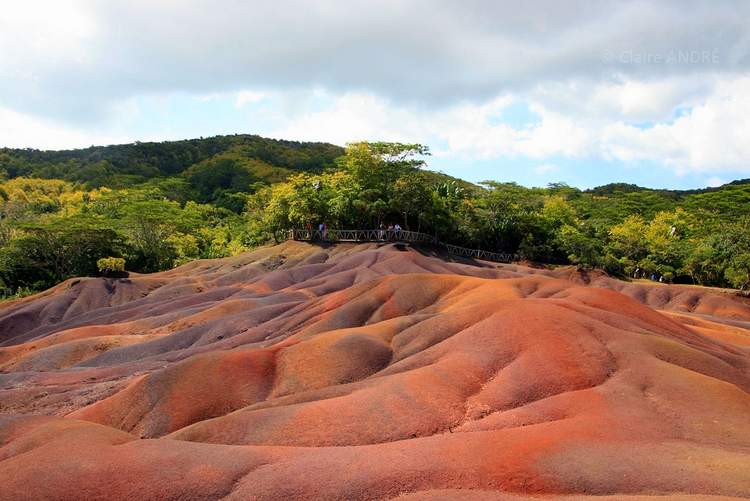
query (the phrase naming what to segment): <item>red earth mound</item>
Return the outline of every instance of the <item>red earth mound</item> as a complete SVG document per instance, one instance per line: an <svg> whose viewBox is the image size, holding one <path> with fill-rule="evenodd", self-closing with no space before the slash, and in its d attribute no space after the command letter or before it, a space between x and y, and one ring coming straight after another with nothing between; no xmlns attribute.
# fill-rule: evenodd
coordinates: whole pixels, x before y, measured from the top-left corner
<svg viewBox="0 0 750 501"><path fill-rule="evenodd" d="M564 499L726 499L750 497L750 305L721 291L683 286L623 282L604 276L583 275L569 268L550 270L476 262L452 262L426 251L375 244L322 247L292 242L227 259L195 262L167 272L124 279L75 279L44 293L0 306L0 499L403 499L407 500Z"/></svg>

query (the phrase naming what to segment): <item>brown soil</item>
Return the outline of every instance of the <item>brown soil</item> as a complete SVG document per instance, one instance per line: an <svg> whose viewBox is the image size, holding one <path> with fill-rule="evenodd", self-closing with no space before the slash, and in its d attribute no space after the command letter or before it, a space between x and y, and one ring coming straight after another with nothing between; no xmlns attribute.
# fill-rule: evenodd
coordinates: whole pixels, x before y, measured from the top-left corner
<svg viewBox="0 0 750 501"><path fill-rule="evenodd" d="M583 275L570 268L548 269L486 263L452 262L414 250L372 244L319 247L293 241L232 258L195 262L167 272L124 279L73 279L44 293L0 306L0 499L344 499L465 500L574 499L666 499L712 500L750 497L750 305L719 290L622 281L601 275Z"/></svg>

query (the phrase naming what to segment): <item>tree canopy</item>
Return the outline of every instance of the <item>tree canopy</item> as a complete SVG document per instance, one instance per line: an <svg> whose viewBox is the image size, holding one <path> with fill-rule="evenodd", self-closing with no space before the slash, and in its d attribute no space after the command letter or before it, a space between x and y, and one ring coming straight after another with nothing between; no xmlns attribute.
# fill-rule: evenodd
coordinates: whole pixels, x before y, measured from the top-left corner
<svg viewBox="0 0 750 501"><path fill-rule="evenodd" d="M662 280L747 288L750 275L750 181L737 181L721 187L686 191L652 190L626 184L613 184L583 191L559 182L542 188L527 188L511 182L487 181L477 185L425 169L430 149L417 143L355 142L343 149L332 145L271 140L252 136L221 136L212 138L160 143L139 143L64 151L0 150L0 295L8 297L43 289L72 276L114 272L96 262L140 272L164 270L194 259L223 257L283 238L287 229L325 224L332 228L371 228L398 223L404 228L430 233L445 242L493 251L514 252L526 259L550 263L600 267L613 274L626 277L660 276Z"/></svg>

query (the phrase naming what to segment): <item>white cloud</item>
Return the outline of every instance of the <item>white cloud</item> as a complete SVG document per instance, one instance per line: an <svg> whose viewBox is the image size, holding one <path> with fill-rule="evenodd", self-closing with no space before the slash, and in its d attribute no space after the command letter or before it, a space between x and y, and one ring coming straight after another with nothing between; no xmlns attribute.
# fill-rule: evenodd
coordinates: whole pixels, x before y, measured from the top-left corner
<svg viewBox="0 0 750 501"><path fill-rule="evenodd" d="M624 161L649 160L665 163L680 172L696 171L700 172L730 169L750 171L750 120L750 76L722 82L716 88L713 93L690 111L671 122L657 123L652 127L643 129L621 122L607 124L602 131L601 146L605 156Z"/></svg>
<svg viewBox="0 0 750 501"><path fill-rule="evenodd" d="M539 166L552 165L557 157L608 160L624 163L647 161L670 167L676 172L750 172L750 29L745 21L750 15L750 3L741 1L685 6L680 2L545 2L520 5L501 2L454 3L446 0L384 1L281 0L274 3L209 0L28 1L5 4L0 21L0 146L70 147L125 139L120 132L136 130L149 137L164 138L167 127L148 129L149 109L133 104L176 94L194 96L199 106L234 104L236 117L247 118L248 130L278 137L327 141L340 144L359 139L418 141L432 145L435 156L488 161L500 157L533 159ZM536 118L530 124L505 118L509 106L520 103L531 109ZM717 56L708 61L668 61L667 54L705 50ZM166 108L158 113L175 113L183 123L190 123L190 111ZM206 134L198 118L194 126L194 137Z"/></svg>
<svg viewBox="0 0 750 501"><path fill-rule="evenodd" d="M625 120L640 122L666 120L671 118L676 108L693 103L695 98L707 90L706 76L698 80L684 77L652 81L639 81L629 80L597 86L590 101L592 108L600 110L599 115L611 117L618 117Z"/></svg>
<svg viewBox="0 0 750 501"><path fill-rule="evenodd" d="M0 58L0 62L14 64L23 63L24 50L41 55L46 59L42 63L54 64L54 58L60 57L69 58L80 58L87 50L87 45L98 33L98 24L92 12L81 2L28 0L21 2L4 3L0 20Z"/></svg>
<svg viewBox="0 0 750 501"><path fill-rule="evenodd" d="M721 186L727 182L718 177L711 177L706 180L706 185L710 187L717 187Z"/></svg>
<svg viewBox="0 0 750 501"><path fill-rule="evenodd" d="M495 98L484 104L461 104L438 111L430 111L418 108L401 107L369 93L348 93L341 96L329 96L333 104L322 110L291 115L284 126L273 132L273 136L305 140L324 140L342 144L356 140L369 139L411 141L447 145L433 152L438 156L454 155L472 159L489 159L503 156L542 158L554 155L581 156L586 152L589 144L589 132L563 117L540 106L534 106L533 111L541 117L541 122L516 129L498 120L505 108L513 102L513 98L506 95Z"/></svg>
<svg viewBox="0 0 750 501"><path fill-rule="evenodd" d="M267 96L266 93L255 91L248 90L244 90L236 93L235 102L236 107L240 108L248 104L253 104L261 101Z"/></svg>
<svg viewBox="0 0 750 501"><path fill-rule="evenodd" d="M505 94L480 105L466 103L435 111L399 106L369 93L350 93L339 97L328 95L331 105L321 110L289 115L283 127L275 132L275 136L314 140L328 140L340 144L359 139L407 140L443 145L434 153L439 156L458 156L471 160L491 159L501 157L522 157L541 160L554 157L579 158L596 158L630 163L647 160L665 164L679 173L732 170L750 173L750 77L721 82L703 101L691 101L693 108L677 118L654 122L649 127L640 127L621 119L621 114L574 117L553 111L540 102L531 103L530 108L539 118L538 122L514 127L498 118L508 106L523 98ZM551 164L543 162L539 168L551 170Z"/></svg>
<svg viewBox="0 0 750 501"><path fill-rule="evenodd" d="M271 133L275 137L314 141L328 141L340 145L360 140L413 141L424 141L429 132L421 117L413 111L393 106L385 100L369 93L346 93L340 96L334 96L317 91L317 98L326 101L331 101L331 105L319 111L303 111L299 114L291 113L286 116L285 124Z"/></svg>
<svg viewBox="0 0 750 501"><path fill-rule="evenodd" d="M643 128L621 119L619 114L578 117L553 111L542 102L531 102L529 108L538 118L537 122L512 125L502 120L505 110L514 103L526 103L525 96L503 94L483 104L464 103L436 110L400 105L371 93L352 92L339 95L317 89L306 93L263 93L252 91L233 94L203 95L200 99L230 99L237 105L263 101L264 107L252 110L248 118L255 132L281 138L332 142L341 144L362 139L412 141L432 145L435 156L469 160L489 160L501 157L535 159L541 161L534 170L539 176L555 171L554 158L585 158L628 163L650 161L670 167L679 174L690 172L750 172L750 77L721 82L711 94L676 119L654 122L651 126ZM0 136L6 146L53 148L64 148L133 140L132 134L123 135L130 125L148 118L132 99L121 103L116 110L118 127L93 130L41 119L6 108L0 109ZM165 139L159 133L146 133L146 138Z"/></svg>
<svg viewBox="0 0 750 501"><path fill-rule="evenodd" d="M86 147L93 145L124 143L133 139L99 132L92 133L47 121L31 116L19 113L9 109L0 107L0 136L4 147L12 147L23 148L32 145L39 149L64 149Z"/></svg>
<svg viewBox="0 0 750 501"><path fill-rule="evenodd" d="M402 105L420 103L434 109L466 100L481 103L498 94L525 92L539 83L574 82L582 88L618 77L625 83L614 103L624 114L636 115L657 113L671 88L643 89L648 82L708 73L737 74L750 70L747 19L750 15L750 4L740 0L684 7L681 2L564 2L472 2L461 4L447 0L381 1L280 0L275 3L210 0L111 0L104 2L89 0L32 1L4 4L0 30L0 59L4 77L0 83L0 100L19 111L80 121L102 120L101 110L109 110L113 102L137 95L170 92L205 94L256 88L286 90L322 87L333 93L370 92ZM603 53L665 56L675 51L696 51L715 50L719 56L710 63L679 62L651 64L620 60L602 62Z"/></svg>
<svg viewBox="0 0 750 501"><path fill-rule="evenodd" d="M535 173L542 175L559 171L559 166L553 164L547 163L543 163L545 164L540 164L535 167L534 170Z"/></svg>

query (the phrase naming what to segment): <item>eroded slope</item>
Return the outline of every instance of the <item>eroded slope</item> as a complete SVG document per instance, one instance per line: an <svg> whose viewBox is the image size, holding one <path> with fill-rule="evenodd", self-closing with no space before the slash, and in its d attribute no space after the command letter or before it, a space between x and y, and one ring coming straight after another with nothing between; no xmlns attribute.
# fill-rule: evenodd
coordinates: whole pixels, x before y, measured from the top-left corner
<svg viewBox="0 0 750 501"><path fill-rule="evenodd" d="M488 499L535 495L648 495L750 497L750 306L728 295L699 288L625 283L606 277L583 277L571 270L538 270L512 265L454 263L407 248L342 245L325 248L291 242L229 259L196 262L168 272L124 280L76 279L40 295L1 307L0 322L0 484L9 499L219 499L389 499Z"/></svg>

